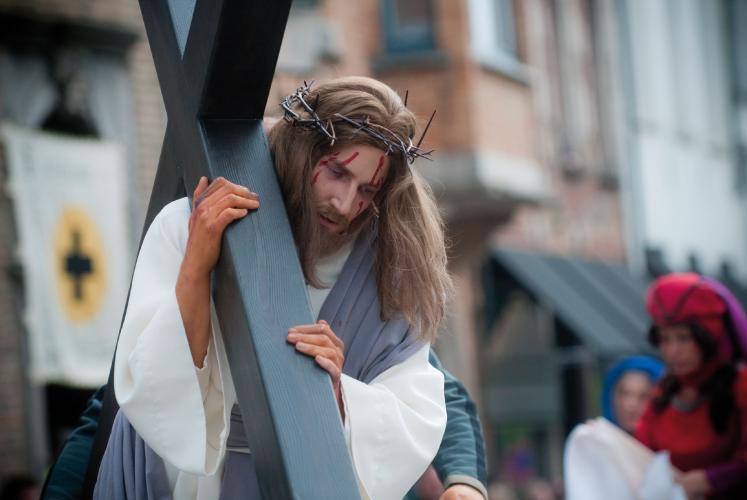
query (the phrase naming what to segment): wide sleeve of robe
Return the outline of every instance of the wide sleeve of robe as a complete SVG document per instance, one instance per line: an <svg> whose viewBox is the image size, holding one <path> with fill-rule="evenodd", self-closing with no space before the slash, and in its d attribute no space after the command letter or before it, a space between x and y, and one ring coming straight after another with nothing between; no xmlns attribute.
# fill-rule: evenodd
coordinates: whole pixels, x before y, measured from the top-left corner
<svg viewBox="0 0 747 500"><path fill-rule="evenodd" d="M223 348L214 344L221 341L220 335L212 335L204 370L196 370L192 360L175 293L175 285L186 246L190 210L187 198L168 204L155 218L144 239L135 268L127 311L119 338L114 367L115 394L121 409L138 433L157 454L181 471L203 475L215 474L225 452L225 444L230 420L230 411L234 396Z"/></svg>
<svg viewBox="0 0 747 500"><path fill-rule="evenodd" d="M446 426L446 411L444 399L444 375L428 362L430 346L426 345L408 359L388 369L367 384L343 374L341 381L345 411L345 428L350 452L363 497L375 500L402 498L426 469L436 455Z"/></svg>

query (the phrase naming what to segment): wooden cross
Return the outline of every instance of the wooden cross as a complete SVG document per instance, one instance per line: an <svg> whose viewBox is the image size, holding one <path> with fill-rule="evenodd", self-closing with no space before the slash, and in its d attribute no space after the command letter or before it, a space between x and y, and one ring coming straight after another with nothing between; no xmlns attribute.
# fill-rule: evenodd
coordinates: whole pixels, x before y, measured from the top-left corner
<svg viewBox="0 0 747 500"><path fill-rule="evenodd" d="M313 359L300 355L285 341L288 327L314 323L305 294L304 280L262 125L262 119L289 10L291 0L139 0L168 116L168 125L144 230L165 204L193 190L202 174L211 179L222 176L260 194L261 209L229 227L224 236L221 256L214 273L214 299L247 436L254 459L263 499L359 499L357 485L344 439L340 417L327 374L314 366ZM115 407L108 390L99 431L108 436Z"/></svg>

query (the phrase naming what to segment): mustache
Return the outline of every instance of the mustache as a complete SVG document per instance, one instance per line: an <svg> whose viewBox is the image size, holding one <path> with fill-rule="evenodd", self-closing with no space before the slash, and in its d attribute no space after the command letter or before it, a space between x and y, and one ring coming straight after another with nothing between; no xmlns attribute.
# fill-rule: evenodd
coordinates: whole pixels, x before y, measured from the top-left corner
<svg viewBox="0 0 747 500"><path fill-rule="evenodd" d="M340 214L332 208L328 206L322 206L317 208L318 213L324 217L330 220L341 227L342 232L348 229L349 223L346 217Z"/></svg>

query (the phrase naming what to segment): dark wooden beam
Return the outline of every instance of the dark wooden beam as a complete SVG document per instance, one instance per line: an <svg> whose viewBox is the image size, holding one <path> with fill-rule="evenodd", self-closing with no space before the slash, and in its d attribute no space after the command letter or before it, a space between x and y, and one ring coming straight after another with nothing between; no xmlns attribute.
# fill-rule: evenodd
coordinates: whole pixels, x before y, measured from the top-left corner
<svg viewBox="0 0 747 500"><path fill-rule="evenodd" d="M182 171L176 157L173 147L176 143L170 126L167 126L162 147L153 187L149 201L140 240L140 245L155 216L171 201L187 196Z"/></svg>
<svg viewBox="0 0 747 500"><path fill-rule="evenodd" d="M237 2L224 1L220 24L220 30L216 36L209 76L206 81L199 115L206 118L262 118L269 93L278 54L289 11L279 8L269 8L268 2L252 1ZM191 59L191 53L187 52L187 64Z"/></svg>
<svg viewBox="0 0 747 500"><path fill-rule="evenodd" d="M138 247L140 247L147 231L156 215L170 202L186 195L182 173L171 147L174 141L170 127L167 127L152 191ZM86 499L92 498L100 464L110 435L114 419L119 408L114 395L113 382L113 362L107 380L107 387L104 393L97 427L81 492L81 498ZM130 292L128 289L128 302ZM123 317L127 309L126 305Z"/></svg>

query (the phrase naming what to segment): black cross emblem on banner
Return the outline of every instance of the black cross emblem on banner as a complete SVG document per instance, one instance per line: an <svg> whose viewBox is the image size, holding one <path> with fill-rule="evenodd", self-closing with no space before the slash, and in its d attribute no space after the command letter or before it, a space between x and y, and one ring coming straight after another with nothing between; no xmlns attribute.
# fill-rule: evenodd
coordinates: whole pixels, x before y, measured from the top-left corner
<svg viewBox="0 0 747 500"><path fill-rule="evenodd" d="M65 256L65 271L70 274L74 284L73 291L75 301L83 301L83 279L89 274L93 272L93 263L91 259L82 253L81 244L81 235L78 230L74 230L71 235L72 239L72 247L69 254Z"/></svg>
<svg viewBox="0 0 747 500"><path fill-rule="evenodd" d="M289 10L291 0L139 0L168 116L168 125L144 230L165 204L193 190L202 174L211 179L221 176L250 188L261 196L262 209L231 226L224 236L221 256L214 274L214 300L228 354L230 368L264 499L358 499L358 491L328 375L314 366L313 360L297 354L284 340L289 326L314 323L305 295L304 280L262 125L262 119ZM107 439L116 406L108 389L89 471L89 480L101 461L96 452Z"/></svg>

